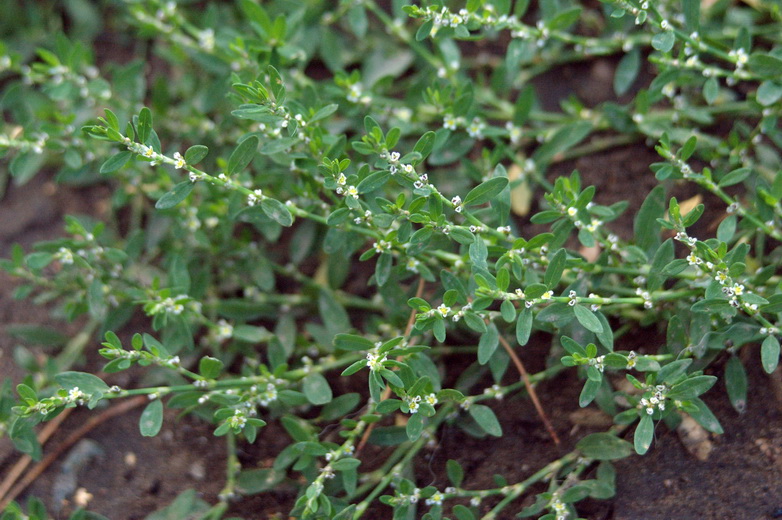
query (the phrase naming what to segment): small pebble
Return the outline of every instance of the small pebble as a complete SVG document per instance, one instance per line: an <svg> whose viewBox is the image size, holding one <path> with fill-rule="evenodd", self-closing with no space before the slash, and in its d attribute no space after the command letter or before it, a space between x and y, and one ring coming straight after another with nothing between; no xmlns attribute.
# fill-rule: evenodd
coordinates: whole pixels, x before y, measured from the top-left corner
<svg viewBox="0 0 782 520"><path fill-rule="evenodd" d="M203 463L199 461L197 461L190 465L188 472L188 475L195 480L202 481L205 477L205 469Z"/></svg>

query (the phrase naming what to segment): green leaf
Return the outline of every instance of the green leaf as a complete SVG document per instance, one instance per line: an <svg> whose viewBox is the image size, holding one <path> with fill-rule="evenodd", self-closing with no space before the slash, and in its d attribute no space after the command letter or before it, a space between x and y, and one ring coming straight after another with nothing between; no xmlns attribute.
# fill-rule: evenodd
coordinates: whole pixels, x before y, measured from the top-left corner
<svg viewBox="0 0 782 520"><path fill-rule="evenodd" d="M488 406L477 404L472 404L469 409L469 413L476 422L484 431L490 435L498 437L502 437L502 429L493 411Z"/></svg>
<svg viewBox="0 0 782 520"><path fill-rule="evenodd" d="M446 464L446 469L447 475L451 483L455 487L460 487L464 476L464 472L462 466L456 460L449 459Z"/></svg>
<svg viewBox="0 0 782 520"><path fill-rule="evenodd" d="M132 157L133 153L127 150L118 153L114 155L102 164L100 168L100 173L105 174L112 173L122 168L128 161Z"/></svg>
<svg viewBox="0 0 782 520"><path fill-rule="evenodd" d="M10 168L11 173L15 181L19 185L24 184L34 176L39 170L43 166L46 156L45 154L39 154L31 152L24 152L16 155L16 157L11 161Z"/></svg>
<svg viewBox="0 0 782 520"><path fill-rule="evenodd" d="M625 94L632 85L636 78L640 69L641 57L640 49L636 47L626 54L620 61L615 72L613 83L614 92L619 96Z"/></svg>
<svg viewBox="0 0 782 520"><path fill-rule="evenodd" d="M752 172L751 168L747 167L743 167L731 171L721 178L718 183L718 187L725 187L734 185L743 182Z"/></svg>
<svg viewBox="0 0 782 520"><path fill-rule="evenodd" d="M155 208L161 210L172 208L184 200L190 193L193 190L194 184L188 180L175 185L173 189L161 197L155 204Z"/></svg>
<svg viewBox="0 0 782 520"><path fill-rule="evenodd" d="M637 454L644 455L650 447L652 442L654 431L654 425L651 416L646 414L641 417L641 419L635 431L634 438L634 447Z"/></svg>
<svg viewBox="0 0 782 520"><path fill-rule="evenodd" d="M337 334L334 339L335 348L348 351L358 351L369 350L375 347L374 346L373 342L363 337L350 334Z"/></svg>
<svg viewBox="0 0 782 520"><path fill-rule="evenodd" d="M751 71L762 77L772 79L778 79L782 74L782 59L768 54L754 53L750 56L748 64Z"/></svg>
<svg viewBox="0 0 782 520"><path fill-rule="evenodd" d="M205 379L214 379L218 377L223 370L224 364L220 359L208 356L204 356L199 362L199 372Z"/></svg>
<svg viewBox="0 0 782 520"><path fill-rule="evenodd" d="M292 215L286 206L278 200L268 197L264 197L260 204L260 207L266 215L284 227L290 227L293 223L293 219Z"/></svg>
<svg viewBox="0 0 782 520"><path fill-rule="evenodd" d="M236 481L237 486L244 494L256 494L265 492L270 490L277 486L286 477L285 472L276 470L272 468L263 468L261 469L254 469L241 471L238 475Z"/></svg>
<svg viewBox="0 0 782 520"><path fill-rule="evenodd" d="M537 148L533 154L532 159L538 164L547 163L558 154L571 148L586 138L593 130L593 123L586 121L581 121L574 123L565 125L557 131L554 134L547 142Z"/></svg>
<svg viewBox="0 0 782 520"><path fill-rule="evenodd" d="M303 391L309 402L315 405L323 405L328 403L332 400L333 394L328 382L322 374L318 373L311 373L304 378L302 382L303 387Z"/></svg>
<svg viewBox="0 0 782 520"><path fill-rule="evenodd" d="M109 386L101 379L93 374L80 372L68 371L55 375L54 379L60 386L67 390L77 388L86 394L90 394L97 393L104 394L109 391Z"/></svg>
<svg viewBox="0 0 782 520"><path fill-rule="evenodd" d="M143 107L139 113L138 122L138 139L142 144L146 144L152 132L152 116L151 112L148 107Z"/></svg>
<svg viewBox="0 0 782 520"><path fill-rule="evenodd" d="M719 83L716 77L712 77L705 81L702 92L704 99L707 103L707 104L712 105L716 100L719 94Z"/></svg>
<svg viewBox="0 0 782 520"><path fill-rule="evenodd" d="M495 352L499 344L499 333L495 323L490 323L485 333L481 335L478 348L478 360L481 365L486 364Z"/></svg>
<svg viewBox="0 0 782 520"><path fill-rule="evenodd" d="M229 158L226 173L230 175L242 170L248 166L256 154L259 143L260 142L258 137L253 135L242 141L234 150Z"/></svg>
<svg viewBox="0 0 782 520"><path fill-rule="evenodd" d="M361 194L374 191L384 186L392 175L389 170L382 170L381 171L377 171L364 178L356 187Z"/></svg>
<svg viewBox="0 0 782 520"><path fill-rule="evenodd" d="M682 10L685 17L685 27L688 32L698 31L700 27L699 22L701 0L683 0Z"/></svg>
<svg viewBox="0 0 782 520"><path fill-rule="evenodd" d="M14 324L5 326L5 333L15 338L30 344L49 346L60 346L65 344L68 340L69 336L54 328L44 326L35 324Z"/></svg>
<svg viewBox="0 0 782 520"><path fill-rule="evenodd" d="M193 165L198 163L206 157L209 151L208 147L201 145L194 145L187 149L184 156L185 162L189 165Z"/></svg>
<svg viewBox="0 0 782 520"><path fill-rule="evenodd" d="M559 248L551 258L544 275L544 284L552 290L560 280L565 266L567 254L564 248Z"/></svg>
<svg viewBox="0 0 782 520"><path fill-rule="evenodd" d="M693 398L698 396L710 389L715 384L718 379L714 376L702 375L689 378L673 386L666 396L671 399L684 400Z"/></svg>
<svg viewBox="0 0 782 520"><path fill-rule="evenodd" d="M664 31L657 34L652 38L652 47L661 52L669 52L672 48L675 42L675 34L671 31Z"/></svg>
<svg viewBox="0 0 782 520"><path fill-rule="evenodd" d="M387 282L390 276L392 265L393 267L393 254L381 253L376 263L375 274L375 280L380 287L384 286Z"/></svg>
<svg viewBox="0 0 782 520"><path fill-rule="evenodd" d="M434 25L433 19L429 19L424 22L419 28L416 33L415 37L416 41L422 41L428 37Z"/></svg>
<svg viewBox="0 0 782 520"><path fill-rule="evenodd" d="M505 177L495 177L480 184L471 190L464 199L464 205L469 206L482 204L487 202L500 193L508 184L508 179Z"/></svg>
<svg viewBox="0 0 782 520"><path fill-rule="evenodd" d="M780 355L780 344L775 336L771 335L771 336L766 337L761 346L761 360L765 372L770 374L775 370L778 364Z"/></svg>
<svg viewBox="0 0 782 520"><path fill-rule="evenodd" d="M582 438L576 445L576 449L582 452L585 457L597 460L615 460L624 458L630 456L633 448L630 443L610 433L594 433Z"/></svg>
<svg viewBox="0 0 782 520"><path fill-rule="evenodd" d="M730 402L737 412L742 413L746 410L747 396L747 391L748 385L746 372L743 365L738 357L732 356L728 361L725 368L725 383Z"/></svg>
<svg viewBox="0 0 782 520"><path fill-rule="evenodd" d="M309 123L313 123L324 119L334 113L339 108L338 104L330 104L325 106L320 109L309 119Z"/></svg>
<svg viewBox="0 0 782 520"><path fill-rule="evenodd" d="M579 398L579 406L583 408L590 404L595 398L600 388L602 383L598 381L587 379L581 392Z"/></svg>
<svg viewBox="0 0 782 520"><path fill-rule="evenodd" d="M573 308L575 315L580 324L590 331L596 333L603 333L603 326L600 321L590 309L580 305L575 305Z"/></svg>
<svg viewBox="0 0 782 520"><path fill-rule="evenodd" d="M664 217L665 207L665 191L663 187L658 185L651 191L642 204L634 222L634 234L637 246L648 254L652 253L656 249L660 242L659 234L661 227L656 219Z"/></svg>
<svg viewBox="0 0 782 520"><path fill-rule="evenodd" d="M146 406L139 419L139 428L142 436L149 437L153 437L157 435L162 427L163 417L163 402L159 399L155 399Z"/></svg>
<svg viewBox="0 0 782 520"><path fill-rule="evenodd" d="M423 162L429 155L432 151L435 143L436 134L432 131L428 131L419 138L414 147L413 151L418 153L421 155L421 159L415 162L418 163Z"/></svg>
<svg viewBox="0 0 782 520"><path fill-rule="evenodd" d="M757 101L763 106L770 106L777 102L782 96L782 86L778 83L769 80L761 83L757 91L756 96Z"/></svg>
<svg viewBox="0 0 782 520"><path fill-rule="evenodd" d="M407 436L409 440L413 441L417 440L420 436L423 430L424 426L424 418L420 413L416 413L411 415L407 422L406 429Z"/></svg>

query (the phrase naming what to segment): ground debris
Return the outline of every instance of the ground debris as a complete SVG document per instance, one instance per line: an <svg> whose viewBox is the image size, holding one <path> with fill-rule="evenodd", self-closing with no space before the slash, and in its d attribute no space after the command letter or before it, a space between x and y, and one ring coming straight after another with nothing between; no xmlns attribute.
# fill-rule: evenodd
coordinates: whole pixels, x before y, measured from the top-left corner
<svg viewBox="0 0 782 520"><path fill-rule="evenodd" d="M688 452L699 460L704 461L708 459L713 448L713 444L709 438L708 432L689 415L682 414L682 420L680 424L676 429L678 435L685 448Z"/></svg>

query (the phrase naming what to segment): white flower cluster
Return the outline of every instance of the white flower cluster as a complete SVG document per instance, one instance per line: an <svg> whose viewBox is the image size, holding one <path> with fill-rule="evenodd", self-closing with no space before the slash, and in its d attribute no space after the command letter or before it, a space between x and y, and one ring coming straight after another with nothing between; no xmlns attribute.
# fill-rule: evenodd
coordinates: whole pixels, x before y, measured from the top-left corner
<svg viewBox="0 0 782 520"><path fill-rule="evenodd" d="M247 201L249 206L254 206L264 198L263 193L261 189L256 189L247 196Z"/></svg>
<svg viewBox="0 0 782 520"><path fill-rule="evenodd" d="M493 397L497 400L502 400L504 396L503 390L501 386L497 384L493 384L492 386L484 389L483 394Z"/></svg>
<svg viewBox="0 0 782 520"><path fill-rule="evenodd" d="M440 492L436 491L432 496L425 501L426 505L431 505L429 506L437 505L441 505L444 499L444 495Z"/></svg>
<svg viewBox="0 0 782 520"><path fill-rule="evenodd" d="M605 356L599 356L595 358L590 358L588 362L589 366L593 366L598 369L601 373L604 371L605 366L604 364L605 360Z"/></svg>
<svg viewBox="0 0 782 520"><path fill-rule="evenodd" d="M215 339L219 342L221 342L231 338L233 334L233 326L224 319L220 319L217 324L215 331Z"/></svg>
<svg viewBox="0 0 782 520"><path fill-rule="evenodd" d="M682 242L691 247L697 243L697 238L688 236L686 232L677 232L673 239Z"/></svg>
<svg viewBox="0 0 782 520"><path fill-rule="evenodd" d="M628 370L632 369L636 366L637 360L636 362L637 355L634 351L630 351L627 356L628 361L627 362L626 369Z"/></svg>
<svg viewBox="0 0 782 520"><path fill-rule="evenodd" d="M386 359L386 354L376 354L369 351L366 356L367 362L367 366L373 371L377 371L384 368L383 363Z"/></svg>
<svg viewBox="0 0 782 520"><path fill-rule="evenodd" d="M391 249L392 245L390 242L384 240L380 240L373 243L373 247L377 253L382 253Z"/></svg>
<svg viewBox="0 0 782 520"><path fill-rule="evenodd" d="M57 253L55 253L54 258L60 261L61 264L65 265L69 265L74 263L74 259L72 251L68 248L64 247L60 247Z"/></svg>
<svg viewBox="0 0 782 520"><path fill-rule="evenodd" d="M569 306L573 307L577 304L578 300L577 294L575 290L571 290L568 295L569 299L568 304Z"/></svg>
<svg viewBox="0 0 782 520"><path fill-rule="evenodd" d="M247 422L247 418L243 411L239 409L236 409L233 416L228 421L230 425L233 429L243 429Z"/></svg>
<svg viewBox="0 0 782 520"><path fill-rule="evenodd" d="M365 95L361 83L354 83L348 87L348 92L347 97L348 101L355 103L360 103L366 105L368 105L372 100L371 96Z"/></svg>
<svg viewBox="0 0 782 520"><path fill-rule="evenodd" d="M85 400L88 396L82 391L78 387L74 387L68 391L67 398L68 402L77 404L82 405L84 404Z"/></svg>
<svg viewBox="0 0 782 520"><path fill-rule="evenodd" d="M472 309L472 304L468 302L467 304L461 307L461 309L452 315L452 322L456 322L460 321L463 316L464 316L466 312Z"/></svg>
<svg viewBox="0 0 782 520"><path fill-rule="evenodd" d="M454 209L457 213L461 213L463 209L463 205L462 200L460 196L456 195L451 199L451 203L454 207Z"/></svg>
<svg viewBox="0 0 782 520"><path fill-rule="evenodd" d="M556 515L556 520L565 520L568 515L567 507L565 503L564 503L557 497L551 502L550 507L555 511Z"/></svg>
<svg viewBox="0 0 782 520"><path fill-rule="evenodd" d="M185 308L182 302L183 299L188 299L188 295L179 295L175 297L166 297L152 307L149 313L151 315L155 315L162 312L179 315L185 310Z"/></svg>
<svg viewBox="0 0 782 520"><path fill-rule="evenodd" d="M639 296L644 300L643 305L645 309L650 309L654 306L649 292L639 287L635 289L635 294Z"/></svg>
<svg viewBox="0 0 782 520"><path fill-rule="evenodd" d="M652 415L657 407L661 411L665 411L665 393L668 388L664 385L657 385L654 389L652 396L648 398L642 398L639 403L642 408L645 408L647 414Z"/></svg>
<svg viewBox="0 0 782 520"><path fill-rule="evenodd" d="M601 308L601 304L599 303L595 303L590 306L591 310L593 311L597 311ZM594 293L590 293L588 297L591 299L594 298L601 298L600 296Z"/></svg>
<svg viewBox="0 0 782 520"><path fill-rule="evenodd" d="M443 119L443 128L450 130L454 130L465 125L465 121L464 117L460 116L454 116L451 114L446 114Z"/></svg>

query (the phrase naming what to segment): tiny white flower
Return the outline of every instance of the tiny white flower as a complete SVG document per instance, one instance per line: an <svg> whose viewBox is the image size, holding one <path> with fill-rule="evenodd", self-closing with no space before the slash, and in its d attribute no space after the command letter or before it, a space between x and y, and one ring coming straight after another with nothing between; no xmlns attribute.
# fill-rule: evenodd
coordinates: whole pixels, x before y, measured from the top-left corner
<svg viewBox="0 0 782 520"><path fill-rule="evenodd" d="M550 290L545 292L541 295L541 299L544 300L550 300L553 296L553 291Z"/></svg>
<svg viewBox="0 0 782 520"><path fill-rule="evenodd" d="M186 164L186 163L183 157L179 152L175 152L174 155L175 163L175 167L176 169L180 169L185 168Z"/></svg>
<svg viewBox="0 0 782 520"><path fill-rule="evenodd" d="M451 310L451 308L447 306L443 303L441 303L439 307L438 305L437 311L443 316L441 317L447 317Z"/></svg>

